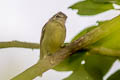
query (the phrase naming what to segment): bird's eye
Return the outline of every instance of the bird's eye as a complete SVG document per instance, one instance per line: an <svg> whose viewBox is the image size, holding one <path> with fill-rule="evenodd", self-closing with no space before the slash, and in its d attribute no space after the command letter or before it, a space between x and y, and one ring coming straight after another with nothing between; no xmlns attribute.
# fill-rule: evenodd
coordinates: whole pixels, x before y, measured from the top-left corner
<svg viewBox="0 0 120 80"><path fill-rule="evenodd" d="M60 18L62 16L56 15L56 18Z"/></svg>

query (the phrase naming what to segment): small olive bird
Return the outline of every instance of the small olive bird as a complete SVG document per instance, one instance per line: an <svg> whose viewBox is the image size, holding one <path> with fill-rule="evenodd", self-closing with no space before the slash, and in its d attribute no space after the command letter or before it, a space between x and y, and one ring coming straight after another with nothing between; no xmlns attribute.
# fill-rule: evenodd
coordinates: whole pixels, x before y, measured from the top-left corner
<svg viewBox="0 0 120 80"><path fill-rule="evenodd" d="M64 13L60 12L59 12L56 14L51 18L49 20L44 26L42 30L41 40L40 41L40 60L43 59L47 56L54 54L56 51L60 49L63 44L64 46L64 42L66 35L66 29L65 24L67 17Z"/></svg>

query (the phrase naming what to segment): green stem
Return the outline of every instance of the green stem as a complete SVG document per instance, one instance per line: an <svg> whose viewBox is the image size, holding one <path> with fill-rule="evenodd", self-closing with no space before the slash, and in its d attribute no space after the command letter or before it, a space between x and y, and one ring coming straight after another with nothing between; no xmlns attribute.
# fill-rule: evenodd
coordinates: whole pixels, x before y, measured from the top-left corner
<svg viewBox="0 0 120 80"><path fill-rule="evenodd" d="M120 57L120 50L115 50L107 48L101 47L94 47L96 48L91 48L89 52L90 52L90 54L94 53L97 54L109 56L113 56Z"/></svg>
<svg viewBox="0 0 120 80"><path fill-rule="evenodd" d="M25 48L35 49L39 49L40 48L40 44L36 43L30 43L26 42L14 41L10 41L6 42L0 42L0 48L7 48L12 47Z"/></svg>
<svg viewBox="0 0 120 80"><path fill-rule="evenodd" d="M43 61L41 61L33 66L32 66L22 73L20 74L22 75L19 75L12 79L13 80L31 80L35 78L35 77L39 75L39 76L43 74L42 73L48 70L48 68L46 68L50 65L48 63L46 66L45 59L43 63Z"/></svg>

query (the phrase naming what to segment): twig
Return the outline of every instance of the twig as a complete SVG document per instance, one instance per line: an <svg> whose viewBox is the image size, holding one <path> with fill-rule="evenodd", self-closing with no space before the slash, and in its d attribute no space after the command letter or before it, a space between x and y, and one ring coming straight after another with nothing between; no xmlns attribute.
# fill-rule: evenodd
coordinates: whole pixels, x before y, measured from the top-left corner
<svg viewBox="0 0 120 80"><path fill-rule="evenodd" d="M93 47L95 48L91 48L89 52L90 52L90 54L94 53L95 54L105 55L110 56L120 57L120 50L116 50L102 47Z"/></svg>
<svg viewBox="0 0 120 80"><path fill-rule="evenodd" d="M39 49L40 47L39 43L30 43L26 42L14 41L9 41L7 42L0 42L0 48L8 48L12 47L25 48L35 49Z"/></svg>

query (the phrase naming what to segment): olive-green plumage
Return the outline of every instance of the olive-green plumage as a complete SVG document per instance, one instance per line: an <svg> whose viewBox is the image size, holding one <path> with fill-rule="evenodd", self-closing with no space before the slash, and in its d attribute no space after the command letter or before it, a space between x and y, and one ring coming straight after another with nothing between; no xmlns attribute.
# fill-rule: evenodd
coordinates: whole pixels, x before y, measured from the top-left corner
<svg viewBox="0 0 120 80"><path fill-rule="evenodd" d="M62 47L60 46L64 44L65 36L66 38L66 33L65 22L67 17L64 13L60 12L59 12L53 16L45 25L42 30L42 33L40 43L40 60L44 58L49 55L53 54L58 50Z"/></svg>

